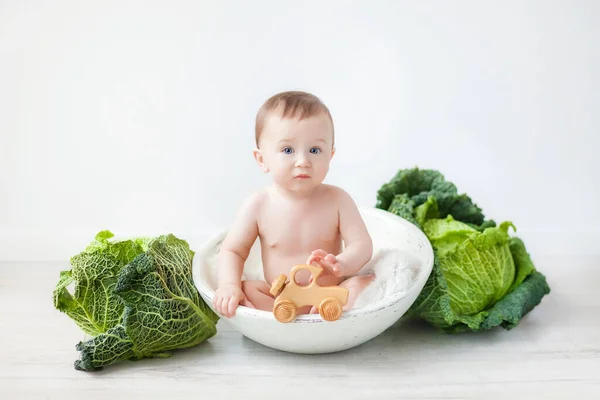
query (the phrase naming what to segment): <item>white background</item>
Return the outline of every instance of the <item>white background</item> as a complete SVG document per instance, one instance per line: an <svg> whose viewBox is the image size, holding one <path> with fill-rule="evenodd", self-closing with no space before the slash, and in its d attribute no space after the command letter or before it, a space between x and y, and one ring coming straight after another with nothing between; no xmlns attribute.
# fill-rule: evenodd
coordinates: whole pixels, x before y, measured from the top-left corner
<svg viewBox="0 0 600 400"><path fill-rule="evenodd" d="M438 169L483 208L484 214L498 221L513 220L533 257L541 253L595 253L600 240L599 151L600 95L600 2L594 1L173 1L13 1L0 1L0 260L66 260L84 247L99 230L109 229L120 236L174 233L196 244L231 222L244 196L270 182L252 160L255 113L264 100L278 91L299 89L315 93L330 107L336 126L337 151L326 182L345 188L360 205L374 206L377 189L401 168L419 167Z"/></svg>

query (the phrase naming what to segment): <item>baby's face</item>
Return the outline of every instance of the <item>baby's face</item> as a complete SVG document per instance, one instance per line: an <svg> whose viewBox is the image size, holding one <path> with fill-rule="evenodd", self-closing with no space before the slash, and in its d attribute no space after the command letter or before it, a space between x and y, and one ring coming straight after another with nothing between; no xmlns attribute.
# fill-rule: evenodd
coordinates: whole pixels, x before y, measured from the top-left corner
<svg viewBox="0 0 600 400"><path fill-rule="evenodd" d="M328 172L330 161L334 153L333 144L333 127L328 115L322 114L300 120L295 118L281 118L278 113L267 116L259 143L260 147L258 151L262 157L262 169L272 173L275 183L291 191L300 192L312 189L323 182ZM260 165L261 160L257 157Z"/></svg>

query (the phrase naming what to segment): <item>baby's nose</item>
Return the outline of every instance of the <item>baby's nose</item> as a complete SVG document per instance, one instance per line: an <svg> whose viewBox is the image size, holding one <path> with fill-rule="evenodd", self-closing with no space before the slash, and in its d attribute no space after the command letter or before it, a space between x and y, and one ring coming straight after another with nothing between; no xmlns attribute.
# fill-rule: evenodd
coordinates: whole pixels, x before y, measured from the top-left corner
<svg viewBox="0 0 600 400"><path fill-rule="evenodd" d="M296 166L299 167L310 167L310 163L308 158L307 155L301 154L297 157L296 162Z"/></svg>

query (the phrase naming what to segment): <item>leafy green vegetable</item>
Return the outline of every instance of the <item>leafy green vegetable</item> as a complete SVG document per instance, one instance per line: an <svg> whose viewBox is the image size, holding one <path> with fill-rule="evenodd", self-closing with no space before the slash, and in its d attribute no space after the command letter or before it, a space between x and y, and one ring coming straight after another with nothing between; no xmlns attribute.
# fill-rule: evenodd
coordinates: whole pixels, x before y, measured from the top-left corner
<svg viewBox="0 0 600 400"><path fill-rule="evenodd" d="M75 369L93 371L121 360L169 356L171 350L189 347L199 344L215 334L218 317L204 302L195 288L191 270L194 253L185 241L168 234L154 239L142 238L129 241L112 243L108 241L113 235L107 231L99 233L93 243L74 259L72 271L63 272L55 293L55 305L70 316L89 334L95 337L75 346L81 353L81 359L75 362ZM74 298L66 290L67 275L78 277ZM102 324L98 324L99 318L86 318L98 314L99 303L111 318L102 318ZM78 256L86 261L79 262Z"/></svg>
<svg viewBox="0 0 600 400"><path fill-rule="evenodd" d="M145 239L114 242L108 240L114 236L110 231L102 231L97 234L94 241L87 246L81 253L71 258L72 269L60 272L60 278L53 294L55 308L67 314L87 334L93 336L103 333L121 321L124 308L124 304L121 298L113 293L113 289L117 281L117 277L123 267L144 251ZM70 285L74 285L74 295L68 291Z"/></svg>
<svg viewBox="0 0 600 400"><path fill-rule="evenodd" d="M533 309L550 290L543 275L536 271L522 241L516 237L509 237L508 228L516 229L512 223L505 222L497 226L493 220L486 220L480 208L465 194L459 194L455 185L449 182L438 171L414 169L400 170L389 183L384 184L378 192L376 207L389 211L406 219L422 229L432 244L435 254L434 268L425 286L407 315L423 319L435 326L450 332L488 330L498 325L511 330L524 315Z"/></svg>
<svg viewBox="0 0 600 400"><path fill-rule="evenodd" d="M480 208L475 205L466 194L459 195L454 184L445 180L442 174L434 170L421 170L415 167L414 169L400 170L392 180L381 187L378 192L376 207L381 209L388 210L397 195L404 195L407 199L412 201L413 207L417 207L423 204L431 197L436 200L439 214L437 218L444 218L448 215L452 215L456 220L479 225L483 223L484 217Z"/></svg>
<svg viewBox="0 0 600 400"><path fill-rule="evenodd" d="M150 242L147 250L122 269L114 291L126 304L121 324L114 326L111 330L88 341L78 343L77 348L81 353L81 360L75 361L75 368L82 370L95 370L118 361L131 358L158 357L168 356L170 350L194 346L215 335L218 317L203 301L194 286L191 269L194 252L190 250L188 244L172 235L163 235Z"/></svg>

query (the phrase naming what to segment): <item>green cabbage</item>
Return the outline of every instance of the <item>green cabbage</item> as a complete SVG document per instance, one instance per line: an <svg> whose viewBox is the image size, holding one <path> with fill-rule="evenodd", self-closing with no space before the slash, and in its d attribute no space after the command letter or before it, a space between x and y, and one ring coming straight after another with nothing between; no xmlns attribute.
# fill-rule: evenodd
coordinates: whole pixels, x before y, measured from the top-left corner
<svg viewBox="0 0 600 400"><path fill-rule="evenodd" d="M63 271L55 292L55 306L69 315L87 333L95 337L75 346L81 353L80 360L75 361L75 368L79 370L96 370L121 360L168 356L171 350L194 346L215 335L218 318L200 297L194 285L191 268L194 254L186 242L171 235L165 235L152 239L145 238L114 243L107 240L113 235L106 231L97 234L96 241L83 252L72 259L72 271ZM66 287L71 280L76 283L75 296L70 295Z"/></svg>
<svg viewBox="0 0 600 400"><path fill-rule="evenodd" d="M419 227L432 243L435 255L434 268L424 288L406 316L422 318L431 324L448 332L488 330L499 325L509 330L517 325L521 318L535 307L550 290L543 275L536 271L523 243L519 238L509 236L508 231L510 227L517 230L511 222L505 222L497 226L493 220L485 220L482 210L466 195L458 193L455 185L445 180L439 171L414 169L399 170L395 177L378 191L376 207L386 210L402 217Z"/></svg>

